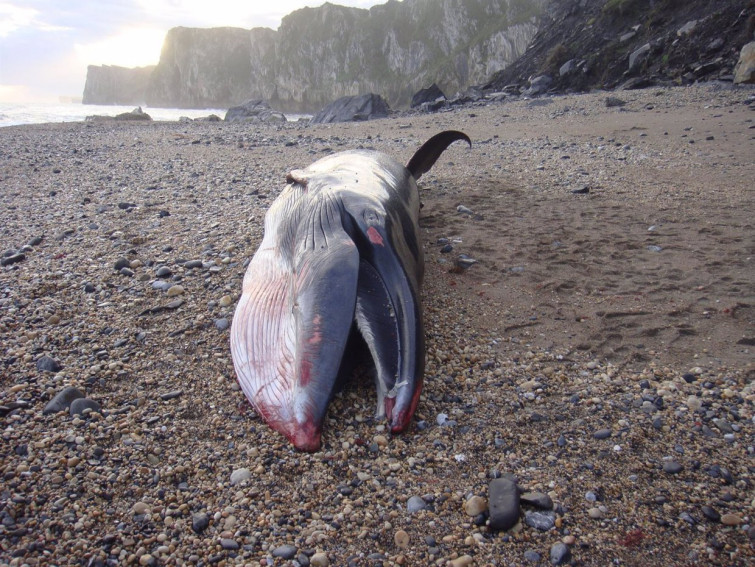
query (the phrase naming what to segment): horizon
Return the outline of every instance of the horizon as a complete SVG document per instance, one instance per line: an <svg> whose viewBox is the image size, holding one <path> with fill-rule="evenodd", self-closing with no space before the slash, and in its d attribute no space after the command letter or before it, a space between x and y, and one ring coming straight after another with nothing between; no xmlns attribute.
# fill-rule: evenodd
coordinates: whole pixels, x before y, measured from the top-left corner
<svg viewBox="0 0 755 567"><path fill-rule="evenodd" d="M56 0L12 0L0 3L0 103L56 103L62 97L80 98L84 91L88 65L113 65L125 67L140 67L158 64L164 39L169 29L180 26L201 28L236 27L247 29L265 27L277 30L284 16L301 8L323 6L325 0L279 0L273 9L268 9L269 3L219 0L209 4L201 0L86 0L63 6ZM334 4L366 9L388 0L333 0Z"/></svg>

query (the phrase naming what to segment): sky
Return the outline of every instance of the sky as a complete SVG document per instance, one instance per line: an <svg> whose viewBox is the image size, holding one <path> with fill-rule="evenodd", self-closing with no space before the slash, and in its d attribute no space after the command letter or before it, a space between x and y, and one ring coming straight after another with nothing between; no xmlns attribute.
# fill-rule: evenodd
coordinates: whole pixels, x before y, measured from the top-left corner
<svg viewBox="0 0 755 567"><path fill-rule="evenodd" d="M315 7L324 4L322 0L9 0L0 0L0 102L57 102L60 96L81 96L84 89L87 66L104 64L131 67L158 64L162 43L166 33L171 27L214 27L229 26L245 28L261 27L278 28L283 16L305 6ZM364 8L383 3L387 0L331 0L332 3Z"/></svg>

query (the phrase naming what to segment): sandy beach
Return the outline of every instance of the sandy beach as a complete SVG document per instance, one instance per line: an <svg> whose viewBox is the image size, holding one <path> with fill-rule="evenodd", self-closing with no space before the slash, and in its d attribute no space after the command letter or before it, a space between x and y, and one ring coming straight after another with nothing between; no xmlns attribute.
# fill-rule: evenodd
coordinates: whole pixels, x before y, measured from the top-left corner
<svg viewBox="0 0 755 567"><path fill-rule="evenodd" d="M755 555L755 159L755 89L714 84L485 103L436 114L401 114L385 120L335 125L96 122L0 128L0 415L3 423L0 492L0 565L332 565L602 565L749 565ZM406 162L425 139L445 128L465 131L474 145L453 144L420 182L426 266L423 299L427 344L425 387L411 430L394 437L373 416L376 395L372 383L351 383L331 402L320 453L298 453L257 417L235 382L227 337L246 264L260 243L264 213L285 184L286 174L336 150L371 147ZM499 477L513 478L524 494L517 526L501 533L487 526L489 483ZM43 410L68 385L94 403L81 414ZM463 273L454 268L459 253L478 261Z"/></svg>

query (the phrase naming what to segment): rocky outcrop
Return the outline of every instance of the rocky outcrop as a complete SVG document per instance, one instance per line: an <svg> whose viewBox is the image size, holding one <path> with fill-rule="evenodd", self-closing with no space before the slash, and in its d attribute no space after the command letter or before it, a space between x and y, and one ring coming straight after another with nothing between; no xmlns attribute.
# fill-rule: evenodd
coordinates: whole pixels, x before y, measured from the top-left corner
<svg viewBox="0 0 755 567"><path fill-rule="evenodd" d="M317 8L303 8L284 17L278 30L263 29L215 28L211 29L175 28L168 32L158 64L149 81L146 99L148 106L190 108L229 107L251 99L267 100L273 108L288 112L315 112L337 98L377 92L394 108L408 106L413 93L435 82L444 92L453 93L484 81L494 72L508 65L524 52L537 30L535 20L548 0L404 0L375 6L368 10L341 6L327 3Z"/></svg>
<svg viewBox="0 0 755 567"><path fill-rule="evenodd" d="M147 87L155 66L133 68L105 65L99 66L89 65L87 71L87 77L82 100L83 104L116 104L120 105L137 104L145 104Z"/></svg>
<svg viewBox="0 0 755 567"><path fill-rule="evenodd" d="M550 0L538 21L538 31L524 55L513 64L496 74L486 87L494 91L516 86L522 93L532 76L551 75L554 81L547 87L550 92L581 91L597 88L634 88L656 84L686 84L707 80L732 81L737 57L743 45L752 40L755 17L755 4L731 0Z"/></svg>
<svg viewBox="0 0 755 567"><path fill-rule="evenodd" d="M734 83L744 83L755 84L755 42L750 42L742 48L738 62L735 68L735 74Z"/></svg>
<svg viewBox="0 0 755 567"><path fill-rule="evenodd" d="M252 99L240 105L232 107L227 111L224 120L227 122L285 122L287 118L282 113L272 110L269 105L265 101L258 99Z"/></svg>

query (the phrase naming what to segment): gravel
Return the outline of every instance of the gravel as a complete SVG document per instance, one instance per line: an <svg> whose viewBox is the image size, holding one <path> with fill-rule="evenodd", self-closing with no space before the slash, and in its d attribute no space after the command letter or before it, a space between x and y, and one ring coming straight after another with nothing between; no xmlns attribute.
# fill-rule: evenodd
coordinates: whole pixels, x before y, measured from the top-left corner
<svg viewBox="0 0 755 567"><path fill-rule="evenodd" d="M190 123L35 125L0 129L0 228L4 249L25 257L0 266L0 416L3 422L0 503L0 564L169 565L398 565L609 564L674 564L747 565L753 555L753 423L751 229L752 119L747 90L710 85L622 92L623 107L605 107L605 94L562 97L532 108L524 101L478 105L430 116L406 114L375 122L327 126ZM413 427L396 437L374 416L375 394L370 382L349 384L331 401L321 452L300 454L256 416L235 382L227 335L246 265L261 240L263 216L289 172L331 151L368 146L406 161L426 138L444 128L462 129L474 139L473 149L453 145L421 180L426 271L423 297L427 350L425 385ZM509 529L494 529L494 483L500 475L526 494ZM73 416L67 410L75 397L99 404ZM458 253L477 260L461 272L453 265ZM58 367L36 367L43 355L57 361ZM453 255L441 254L441 237L453 244ZM690 146L690 138L715 140ZM461 203L475 215L457 212Z"/></svg>

